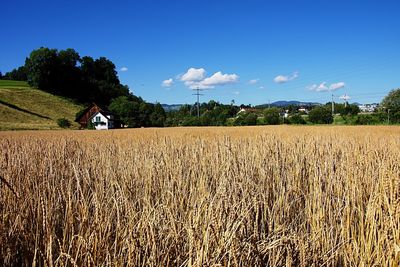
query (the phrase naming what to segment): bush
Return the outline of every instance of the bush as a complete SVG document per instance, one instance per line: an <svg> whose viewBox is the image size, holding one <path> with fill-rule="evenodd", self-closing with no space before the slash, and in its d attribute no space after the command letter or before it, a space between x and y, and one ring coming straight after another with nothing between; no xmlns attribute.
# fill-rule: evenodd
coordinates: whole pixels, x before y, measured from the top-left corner
<svg viewBox="0 0 400 267"><path fill-rule="evenodd" d="M290 117L289 118L289 123L292 124L306 124L306 122L303 117L299 114L296 114Z"/></svg>
<svg viewBox="0 0 400 267"><path fill-rule="evenodd" d="M201 118L200 118L193 116L192 117L188 117L183 120L181 124L183 126L202 126L202 123Z"/></svg>
<svg viewBox="0 0 400 267"><path fill-rule="evenodd" d="M58 119L57 120L57 125L62 128L69 128L71 125L71 123L68 119L64 118L60 118Z"/></svg>
<svg viewBox="0 0 400 267"><path fill-rule="evenodd" d="M264 123L270 125L276 125L280 123L280 110L277 108L269 108L264 110Z"/></svg>
<svg viewBox="0 0 400 267"><path fill-rule="evenodd" d="M250 113L245 117L244 121L246 126L247 125L257 125L257 118L258 118L256 114L252 113Z"/></svg>
<svg viewBox="0 0 400 267"><path fill-rule="evenodd" d="M379 118L376 116L368 114L362 114L358 115L356 120L355 123L356 124L361 125L365 125L378 124L379 122Z"/></svg>
<svg viewBox="0 0 400 267"><path fill-rule="evenodd" d="M257 125L257 115L253 113L244 113L246 114L241 114L235 119L234 124L236 126L244 126Z"/></svg>
<svg viewBox="0 0 400 267"><path fill-rule="evenodd" d="M90 130L95 130L96 129L94 124L90 119L87 125L87 129Z"/></svg>
<svg viewBox="0 0 400 267"><path fill-rule="evenodd" d="M340 115L343 117L347 115L349 115L353 116L357 115L360 111L359 107L357 105L351 104L352 105L348 105L339 111Z"/></svg>
<svg viewBox="0 0 400 267"><path fill-rule="evenodd" d="M329 108L321 106L322 107L317 107L310 111L309 116L309 121L316 124L331 124L333 121L333 117Z"/></svg>

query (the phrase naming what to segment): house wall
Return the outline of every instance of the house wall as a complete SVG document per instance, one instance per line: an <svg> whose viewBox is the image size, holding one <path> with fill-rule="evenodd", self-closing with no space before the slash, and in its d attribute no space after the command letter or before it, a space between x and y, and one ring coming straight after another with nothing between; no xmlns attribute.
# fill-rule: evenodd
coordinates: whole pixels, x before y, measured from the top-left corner
<svg viewBox="0 0 400 267"><path fill-rule="evenodd" d="M106 117L102 114L98 112L94 114L91 120L92 122L95 126L96 130L106 130L112 128L113 128L112 122L109 121L109 118ZM96 119L96 117L100 117L100 121L99 123Z"/></svg>
<svg viewBox="0 0 400 267"><path fill-rule="evenodd" d="M114 116L112 115L108 115L107 118L109 119L108 123L109 129L115 128L114 120Z"/></svg>
<svg viewBox="0 0 400 267"><path fill-rule="evenodd" d="M100 109L97 105L93 105L89 110L87 110L85 114L80 118L79 123L81 126L81 128L87 128L88 124L87 126L89 120L93 115L94 114L100 111Z"/></svg>

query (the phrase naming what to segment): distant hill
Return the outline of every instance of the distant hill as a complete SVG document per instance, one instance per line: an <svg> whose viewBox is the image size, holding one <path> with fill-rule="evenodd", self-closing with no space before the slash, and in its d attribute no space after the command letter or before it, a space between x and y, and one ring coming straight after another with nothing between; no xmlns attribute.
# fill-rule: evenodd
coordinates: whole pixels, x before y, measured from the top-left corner
<svg viewBox="0 0 400 267"><path fill-rule="evenodd" d="M164 109L166 112L179 110L182 106L182 104L170 104L172 105L166 104L161 104Z"/></svg>
<svg viewBox="0 0 400 267"><path fill-rule="evenodd" d="M314 102L309 102L291 101L277 101L270 104L264 104L256 106L256 108L265 108L269 106L279 107L283 107L291 105L298 106L309 106L320 105L320 103Z"/></svg>
<svg viewBox="0 0 400 267"><path fill-rule="evenodd" d="M59 129L59 128L56 122L58 118L66 118L72 122L72 128L78 128L78 124L74 122L75 116L76 113L84 107L74 103L71 100L56 96L37 89L32 88L25 82L18 81L0 80L0 130L25 130L30 129L34 130L39 129Z"/></svg>

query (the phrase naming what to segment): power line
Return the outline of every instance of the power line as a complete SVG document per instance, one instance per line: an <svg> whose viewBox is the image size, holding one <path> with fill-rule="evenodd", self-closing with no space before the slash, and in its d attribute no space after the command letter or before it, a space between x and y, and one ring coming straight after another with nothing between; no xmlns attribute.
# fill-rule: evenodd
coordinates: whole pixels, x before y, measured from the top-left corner
<svg viewBox="0 0 400 267"><path fill-rule="evenodd" d="M193 95L197 96L197 116L200 117L200 106L199 97L204 95L205 94L200 94L200 91L204 91L204 89L200 89L198 86L195 90L196 90L196 93L192 94Z"/></svg>

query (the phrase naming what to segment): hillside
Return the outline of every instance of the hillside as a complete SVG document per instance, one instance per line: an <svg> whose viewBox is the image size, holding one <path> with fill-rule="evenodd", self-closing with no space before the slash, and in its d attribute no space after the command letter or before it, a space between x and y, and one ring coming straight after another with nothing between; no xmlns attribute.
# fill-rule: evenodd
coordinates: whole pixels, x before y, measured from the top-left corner
<svg viewBox="0 0 400 267"><path fill-rule="evenodd" d="M0 80L0 130L55 129L59 129L56 122L60 118L66 118L72 122L74 121L76 113L83 108L83 107L74 103L67 99L50 94L37 89L32 88L25 82L16 81ZM71 127L76 129L79 125L74 122Z"/></svg>

